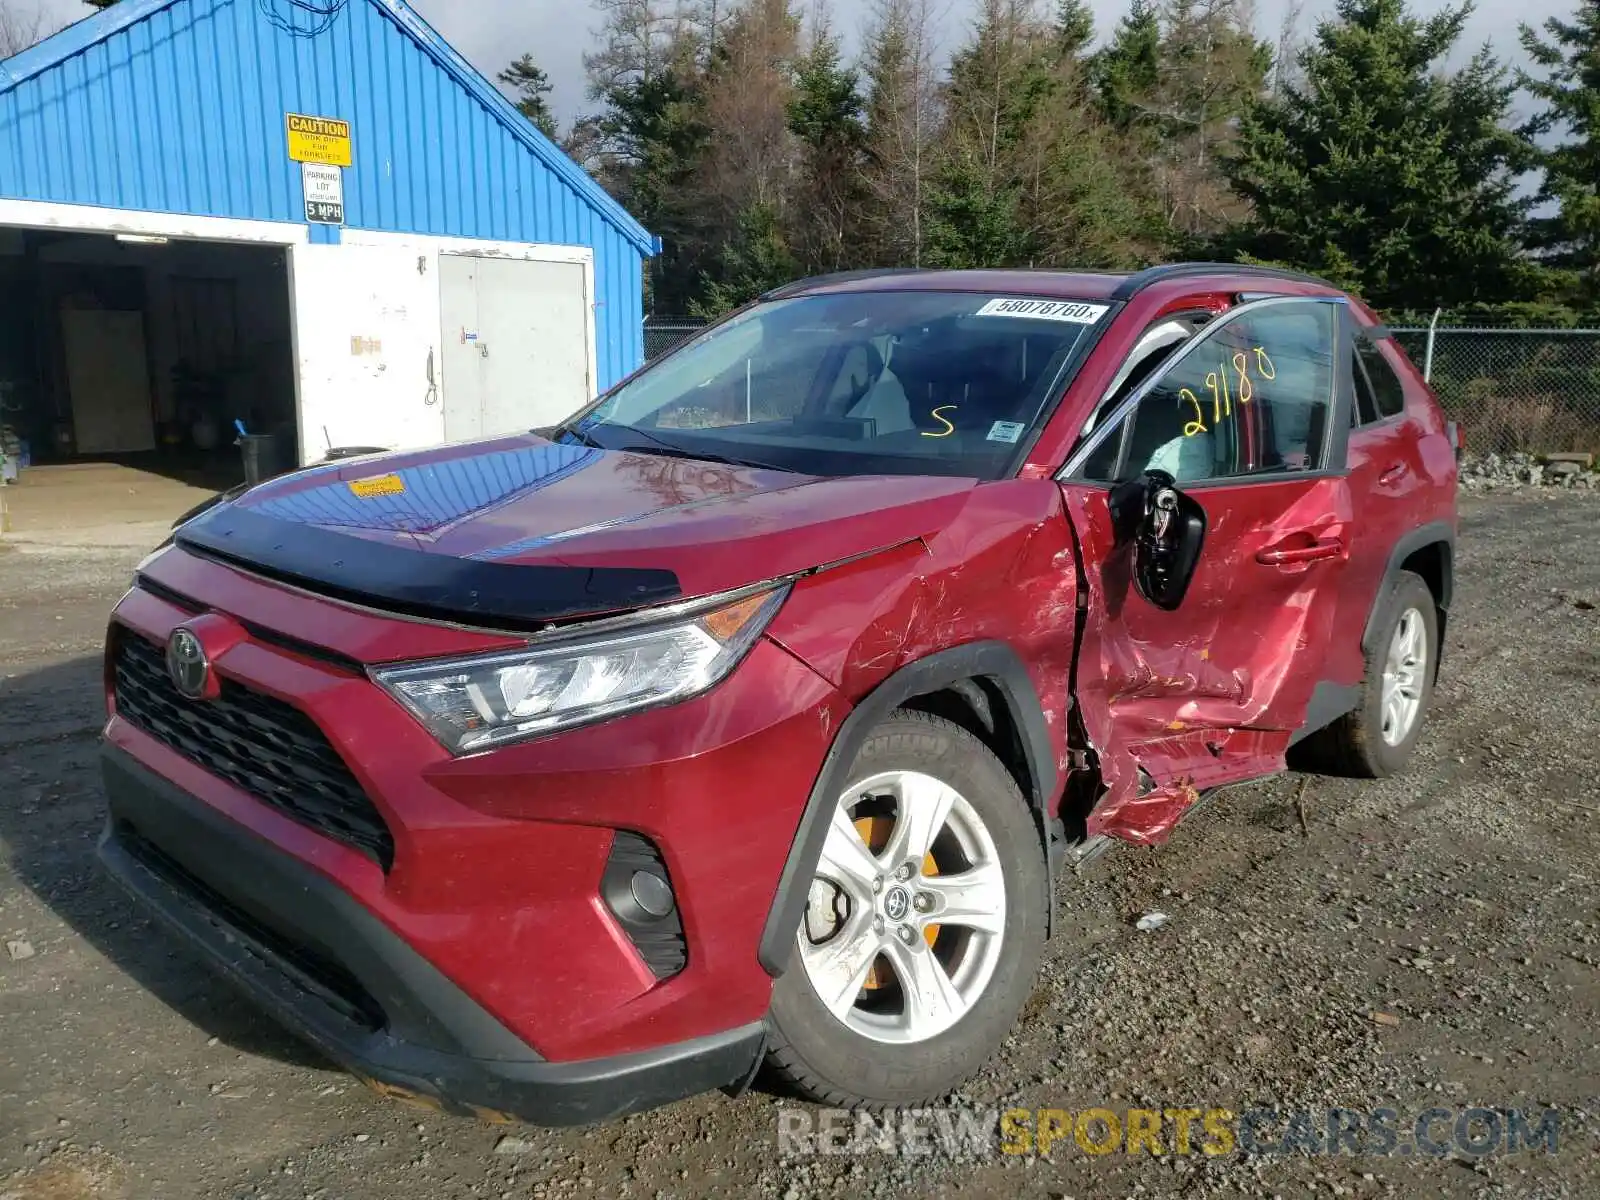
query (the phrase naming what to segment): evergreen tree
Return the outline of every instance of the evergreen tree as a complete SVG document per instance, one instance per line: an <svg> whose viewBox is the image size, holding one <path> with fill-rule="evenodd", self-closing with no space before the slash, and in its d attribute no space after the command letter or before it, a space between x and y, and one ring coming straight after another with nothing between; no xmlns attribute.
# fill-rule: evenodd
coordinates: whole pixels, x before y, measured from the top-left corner
<svg viewBox="0 0 1600 1200"><path fill-rule="evenodd" d="M1020 147L1031 122L1050 98L1048 59L1042 52L1043 30L1029 0L985 0L970 42L957 50L952 60L945 95L946 123L942 140L942 162L931 197L930 264L950 268L1015 265L1033 257L1021 211L1022 191L1015 168Z"/></svg>
<svg viewBox="0 0 1600 1200"><path fill-rule="evenodd" d="M794 94L788 109L788 128L801 144L792 206L794 234L791 240L805 274L821 273L858 265L861 251L860 220L865 198L861 173L866 134L857 72L843 66L839 42L825 22L818 21L809 48L797 65Z"/></svg>
<svg viewBox="0 0 1600 1200"><path fill-rule="evenodd" d="M753 278L766 278L762 272L793 258L787 243L796 217L790 201L801 148L790 128L791 106L796 97L796 68L800 53L800 21L788 0L746 0L719 20L719 40L704 82L706 120L715 133L708 141L689 191L710 256L704 276L707 284L721 282L742 300Z"/></svg>
<svg viewBox="0 0 1600 1200"><path fill-rule="evenodd" d="M1064 57L1078 58L1087 52L1094 38L1095 26L1093 11L1087 0L1058 0L1054 24L1054 33L1058 53Z"/></svg>
<svg viewBox="0 0 1600 1200"><path fill-rule="evenodd" d="M601 101L600 111L575 122L567 152L582 163L623 206L663 241L663 252L648 265L647 289L652 312L682 315L698 296L709 253L704 219L695 202L693 186L713 132L707 118L700 29L664 0L591 0L603 18L596 49L584 56L591 99Z"/></svg>
<svg viewBox="0 0 1600 1200"><path fill-rule="evenodd" d="M1221 173L1221 160L1236 136L1237 121L1247 106L1263 93L1272 63L1272 49L1255 37L1247 0L1166 0L1156 85L1143 99L1146 120L1156 139L1149 160L1150 178L1165 221L1182 241L1217 232L1244 215Z"/></svg>
<svg viewBox="0 0 1600 1200"><path fill-rule="evenodd" d="M1527 202L1516 196L1516 177L1530 163L1529 143L1505 126L1515 89L1505 69L1486 48L1455 73L1441 65L1459 39L1469 10L1453 7L1424 20L1411 14L1404 0L1337 0L1335 17L1322 22L1299 60L1305 83L1285 87L1281 99L1261 98L1248 107L1227 169L1233 186L1253 207L1253 220L1236 228L1225 244L1235 253L1313 270L1359 292L1379 309L1429 309L1518 299L1536 282L1518 251Z"/></svg>
<svg viewBox="0 0 1600 1200"><path fill-rule="evenodd" d="M1115 127L1126 130L1140 120L1145 110L1145 100L1155 89L1159 81L1161 30L1157 10L1153 0L1131 0L1129 12L1119 23L1110 42L1095 61L1095 73L1103 111Z"/></svg>
<svg viewBox="0 0 1600 1200"><path fill-rule="evenodd" d="M1122 140L1103 125L1092 103L1082 51L1086 39L1072 6L1063 6L1050 22L1031 0L988 0L970 41L954 55L945 97L946 121L940 139L939 167L929 194L928 262L949 267L1012 266L1124 266L1144 257L1146 206L1134 195L1121 164Z"/></svg>
<svg viewBox="0 0 1600 1200"><path fill-rule="evenodd" d="M651 300L655 311L673 314L686 313L699 293L706 248L702 217L693 199L694 183L713 131L707 122L701 80L681 64L615 86L608 94L606 108L595 123L602 182L639 221L663 240L663 251L651 266Z"/></svg>
<svg viewBox="0 0 1600 1200"><path fill-rule="evenodd" d="M737 225L716 255L713 270L703 279L703 296L691 302L690 310L693 315L709 319L717 317L800 275L801 269L790 252L776 213L770 206L757 202L739 214Z"/></svg>
<svg viewBox="0 0 1600 1200"><path fill-rule="evenodd" d="M1544 178L1536 200L1556 210L1531 221L1530 243L1547 263L1574 273L1578 282L1576 301L1591 306L1600 306L1600 9L1600 0L1581 0L1574 21L1551 18L1543 27L1545 38L1526 25L1521 28L1522 43L1542 77L1523 72L1520 81L1544 106L1526 131L1531 137L1559 133L1560 141L1538 155Z"/></svg>
<svg viewBox="0 0 1600 1200"><path fill-rule="evenodd" d="M1021 222L1019 189L1007 180L996 178L973 148L969 146L955 149L943 164L929 194L927 265L947 269L995 268L1027 263L1033 258Z"/></svg>
<svg viewBox="0 0 1600 1200"><path fill-rule="evenodd" d="M497 75L498 82L512 91L516 108L548 138L555 140L558 134L556 121L546 98L554 90L544 70L536 65L531 55L525 53Z"/></svg>

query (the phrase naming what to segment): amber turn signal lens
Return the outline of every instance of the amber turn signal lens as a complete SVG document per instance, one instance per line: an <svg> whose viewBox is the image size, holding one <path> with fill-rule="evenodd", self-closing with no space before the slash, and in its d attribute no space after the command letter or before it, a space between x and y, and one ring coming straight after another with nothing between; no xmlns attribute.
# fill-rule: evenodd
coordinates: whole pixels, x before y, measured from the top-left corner
<svg viewBox="0 0 1600 1200"><path fill-rule="evenodd" d="M770 597L770 593L761 593L709 613L701 619L704 628L720 641L726 642L740 632L762 608Z"/></svg>

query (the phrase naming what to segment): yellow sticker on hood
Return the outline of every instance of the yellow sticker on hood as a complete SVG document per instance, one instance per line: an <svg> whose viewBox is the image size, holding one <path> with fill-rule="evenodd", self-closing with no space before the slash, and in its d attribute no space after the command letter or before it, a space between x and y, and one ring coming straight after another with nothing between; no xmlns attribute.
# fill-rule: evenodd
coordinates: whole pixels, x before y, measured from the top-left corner
<svg viewBox="0 0 1600 1200"><path fill-rule="evenodd" d="M406 489L399 475L390 474L351 481L348 485L352 493L360 498L366 499L403 494Z"/></svg>

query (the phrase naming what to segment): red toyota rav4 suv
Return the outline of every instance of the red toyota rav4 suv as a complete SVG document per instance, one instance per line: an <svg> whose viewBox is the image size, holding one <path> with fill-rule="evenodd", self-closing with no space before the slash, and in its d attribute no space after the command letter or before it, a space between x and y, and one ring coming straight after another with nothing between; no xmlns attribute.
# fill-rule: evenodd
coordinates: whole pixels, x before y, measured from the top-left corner
<svg viewBox="0 0 1600 1200"><path fill-rule="evenodd" d="M1211 789L1283 770L1290 748L1371 777L1398 770L1413 753L1435 676L1452 582L1456 441L1422 379L1366 307L1318 280L1246 268L1184 264L1131 274L889 272L831 277L779 289L628 380L558 429L439 449L324 464L232 496L180 525L115 609L108 638L104 860L121 881L278 1018L384 1091L556 1125L605 1119L713 1087L742 1088L764 1061L811 1097L865 1107L926 1101L958 1085L1006 1036L1032 986L1061 872L1118 840L1157 844Z"/></svg>

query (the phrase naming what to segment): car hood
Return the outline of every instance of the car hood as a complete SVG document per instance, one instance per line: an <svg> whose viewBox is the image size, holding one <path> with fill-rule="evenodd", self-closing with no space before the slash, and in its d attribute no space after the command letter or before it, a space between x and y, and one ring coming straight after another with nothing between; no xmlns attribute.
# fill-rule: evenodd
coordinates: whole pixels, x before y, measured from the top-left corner
<svg viewBox="0 0 1600 1200"><path fill-rule="evenodd" d="M702 596L804 572L925 537L948 522L976 484L972 479L918 476L824 478L696 460L554 443L528 436L322 465L258 487L185 523L175 534L180 546L330 595L423 615L520 627Z"/></svg>

